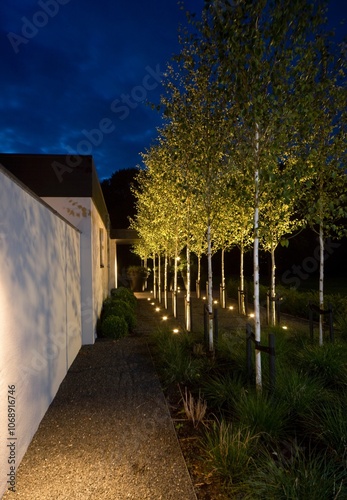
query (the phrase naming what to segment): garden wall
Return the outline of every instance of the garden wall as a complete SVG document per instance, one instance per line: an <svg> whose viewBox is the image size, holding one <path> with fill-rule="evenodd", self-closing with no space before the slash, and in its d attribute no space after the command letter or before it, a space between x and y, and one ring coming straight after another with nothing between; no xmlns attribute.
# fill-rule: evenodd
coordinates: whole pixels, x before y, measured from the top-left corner
<svg viewBox="0 0 347 500"><path fill-rule="evenodd" d="M11 480L38 426L81 346L82 340L81 325L80 260L80 233L71 225L4 170L0 167L0 267L1 271L0 292L0 497L11 484Z"/></svg>
<svg viewBox="0 0 347 500"><path fill-rule="evenodd" d="M92 199L88 197L44 197L43 200L81 231L81 267L82 271L81 275L82 341L83 344L95 344L97 321L101 311L103 300L107 297L112 286L110 274L114 274L114 267L111 271L110 264L109 241L109 232Z"/></svg>

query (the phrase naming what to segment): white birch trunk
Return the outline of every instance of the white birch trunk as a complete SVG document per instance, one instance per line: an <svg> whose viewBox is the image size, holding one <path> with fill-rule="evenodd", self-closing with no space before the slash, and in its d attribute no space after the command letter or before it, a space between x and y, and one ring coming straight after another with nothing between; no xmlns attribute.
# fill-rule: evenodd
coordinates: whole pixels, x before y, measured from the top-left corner
<svg viewBox="0 0 347 500"><path fill-rule="evenodd" d="M275 300L276 294L276 285L275 281L276 277L276 271L275 273L276 268L275 261L275 251L274 246L272 243L271 250L271 273L270 294L270 300L271 298L270 305L270 322L274 327L276 324L276 304Z"/></svg>
<svg viewBox="0 0 347 500"><path fill-rule="evenodd" d="M157 274L156 265L156 255L154 252L153 257L153 298L156 299L157 297L157 277L156 272Z"/></svg>
<svg viewBox="0 0 347 500"><path fill-rule="evenodd" d="M142 291L147 290L148 283L147 280L147 275L146 273L146 278L144 282L143 289L144 290ZM144 260L144 266L147 272L148 268L147 256Z"/></svg>
<svg viewBox="0 0 347 500"><path fill-rule="evenodd" d="M197 283L196 294L197 298L200 298L200 289L201 271L201 257L199 254L197 257L198 261L197 276Z"/></svg>
<svg viewBox="0 0 347 500"><path fill-rule="evenodd" d="M319 233L320 259L319 266L319 308L324 311L324 238L323 223L320 224ZM319 345L322 346L323 344L323 324L324 318L321 313L319 316Z"/></svg>
<svg viewBox="0 0 347 500"><path fill-rule="evenodd" d="M158 299L159 305L162 301L162 295L161 272L161 256L159 252L158 257Z"/></svg>
<svg viewBox="0 0 347 500"><path fill-rule="evenodd" d="M241 308L240 309L241 314L245 314L246 310L245 305L245 298L244 291L245 293L244 286L244 247L243 243L241 243L240 250L240 291L242 292L240 298L240 302Z"/></svg>
<svg viewBox="0 0 347 500"><path fill-rule="evenodd" d="M254 274L254 314L255 338L256 342L261 342L260 304L259 297L259 169L257 165L254 176L255 188L255 199L254 222L254 252L253 256ZM255 363L256 385L257 390L261 391L262 387L261 356L261 352L258 350L255 351ZM256 157L256 161L258 161L259 147L259 127L256 123L256 151L255 149Z"/></svg>
<svg viewBox="0 0 347 500"><path fill-rule="evenodd" d="M213 287L212 278L212 260L211 237L211 230L210 223L208 223L207 234L207 247L208 269L208 310L209 314L208 323L208 329L209 349L209 353L213 353L214 349L213 326L213 292L212 285Z"/></svg>
<svg viewBox="0 0 347 500"><path fill-rule="evenodd" d="M186 329L189 333L191 330L191 282L190 255L190 251L189 244L187 244L186 250L187 270L187 274L186 278L187 280L186 301Z"/></svg>
<svg viewBox="0 0 347 500"><path fill-rule="evenodd" d="M221 303L221 307L224 308L226 307L225 286L225 251L226 250L222 249L221 262L221 278L222 292Z"/></svg>
<svg viewBox="0 0 347 500"><path fill-rule="evenodd" d="M177 317L177 294L178 288L177 284L178 274L178 254L177 241L176 243L175 253L174 270L174 280L173 299L173 314L176 319Z"/></svg>
<svg viewBox="0 0 347 500"><path fill-rule="evenodd" d="M164 305L165 309L168 309L168 260L167 251L165 251L164 268Z"/></svg>

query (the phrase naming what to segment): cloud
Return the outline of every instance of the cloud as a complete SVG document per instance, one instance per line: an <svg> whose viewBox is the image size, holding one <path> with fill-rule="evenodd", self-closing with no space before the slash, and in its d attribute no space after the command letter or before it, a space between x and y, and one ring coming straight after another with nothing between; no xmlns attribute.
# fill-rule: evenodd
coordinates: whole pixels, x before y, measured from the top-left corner
<svg viewBox="0 0 347 500"><path fill-rule="evenodd" d="M159 114L147 106L146 101L158 102L162 88L159 81L147 69L163 71L171 56L179 51L178 38L178 25L185 22L185 13L179 10L176 0L161 0L122 2L96 2L92 0L0 0L0 51L1 55L0 110L0 136L2 152L35 153L69 153L69 148L76 150L82 141L87 141L86 133L103 129L101 142L96 140L100 135L95 133L91 150L101 178L110 176L115 169L132 167L141 161L139 153L149 146L156 134L156 128L160 123ZM31 25L33 35L18 45L16 53L8 36L11 32L22 37L29 34ZM205 0L185 0L187 9L200 11ZM51 15L41 16L45 6L51 9ZM341 15L342 6L337 12Z"/></svg>

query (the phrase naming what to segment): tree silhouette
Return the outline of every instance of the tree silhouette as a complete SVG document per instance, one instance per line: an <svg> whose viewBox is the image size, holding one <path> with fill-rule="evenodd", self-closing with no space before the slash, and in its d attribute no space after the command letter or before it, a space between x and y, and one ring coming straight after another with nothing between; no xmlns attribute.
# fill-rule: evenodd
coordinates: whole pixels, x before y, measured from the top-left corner
<svg viewBox="0 0 347 500"><path fill-rule="evenodd" d="M135 198L131 189L132 185L137 185L135 177L138 172L138 168L129 168L114 172L110 178L102 181L101 186L111 221L111 227L117 229L125 229L129 228L129 217L134 217L135 213Z"/></svg>

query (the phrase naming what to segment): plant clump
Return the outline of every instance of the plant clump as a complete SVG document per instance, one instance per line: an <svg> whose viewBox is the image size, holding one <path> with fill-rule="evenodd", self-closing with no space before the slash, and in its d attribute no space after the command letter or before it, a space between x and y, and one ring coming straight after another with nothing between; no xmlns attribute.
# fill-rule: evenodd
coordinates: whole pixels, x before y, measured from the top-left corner
<svg viewBox="0 0 347 500"><path fill-rule="evenodd" d="M137 300L133 293L128 289L121 287L116 289L112 289L110 296L103 301L103 306L98 324L98 336L100 337L117 339L125 336L136 327L136 310Z"/></svg>
<svg viewBox="0 0 347 500"><path fill-rule="evenodd" d="M102 322L101 329L102 336L106 338L118 339L127 335L128 333L128 326L124 318L114 315L110 315Z"/></svg>

